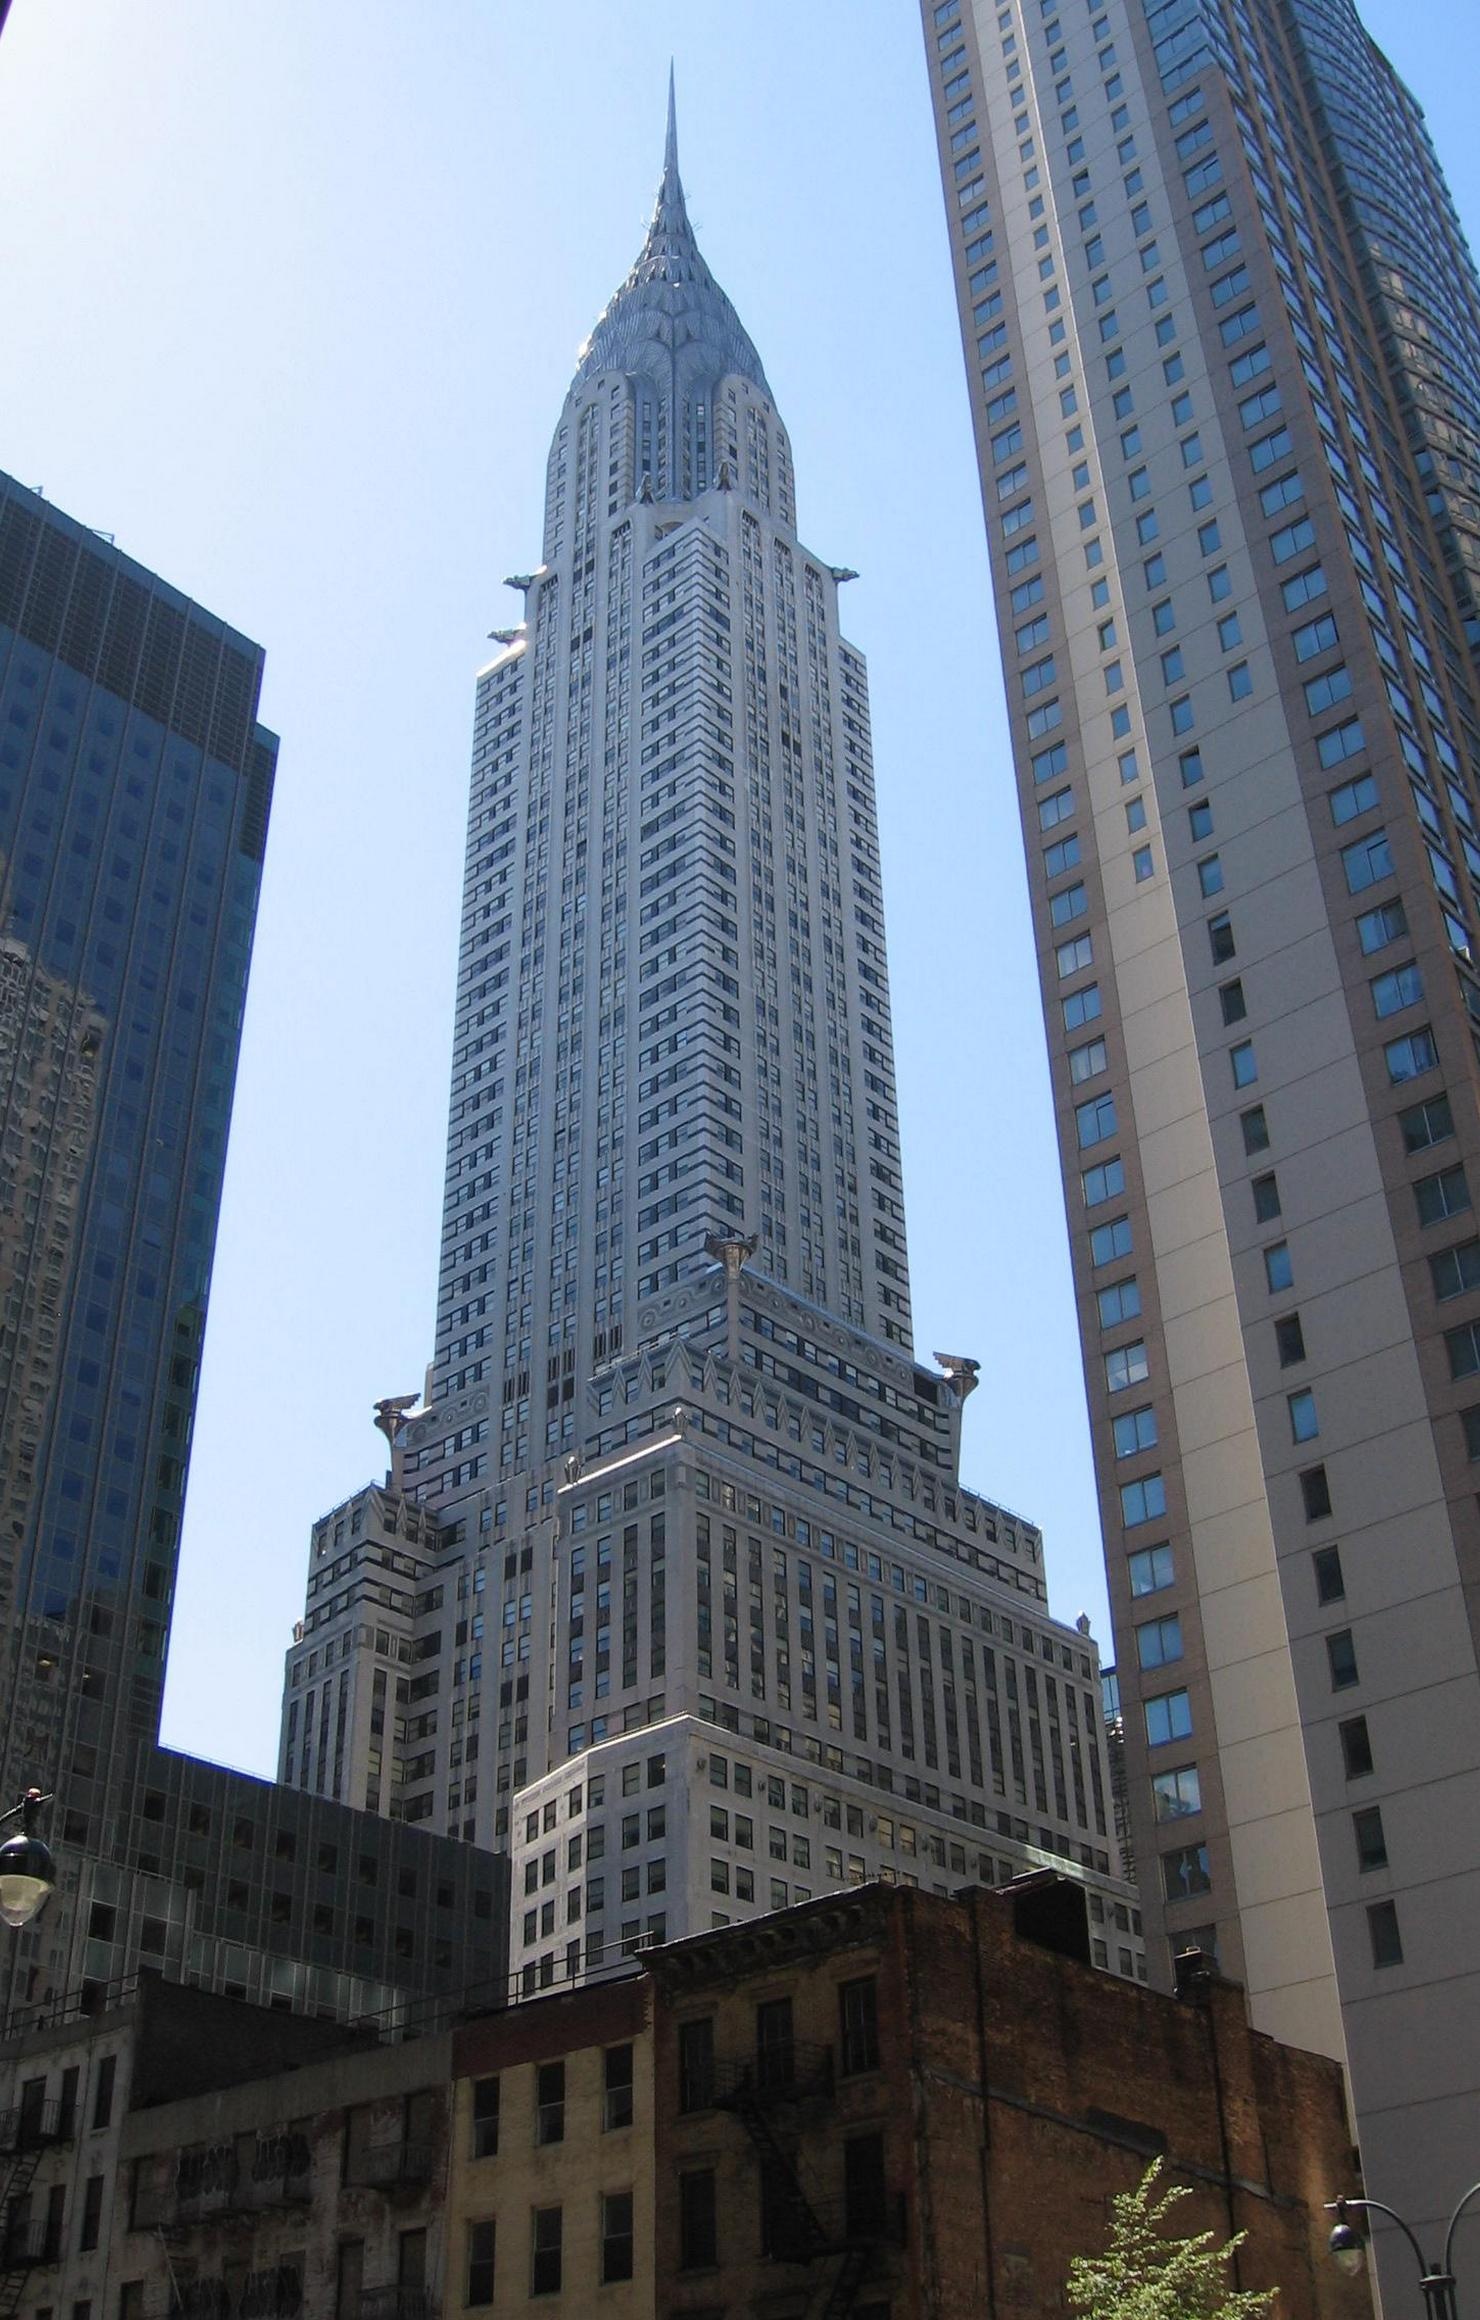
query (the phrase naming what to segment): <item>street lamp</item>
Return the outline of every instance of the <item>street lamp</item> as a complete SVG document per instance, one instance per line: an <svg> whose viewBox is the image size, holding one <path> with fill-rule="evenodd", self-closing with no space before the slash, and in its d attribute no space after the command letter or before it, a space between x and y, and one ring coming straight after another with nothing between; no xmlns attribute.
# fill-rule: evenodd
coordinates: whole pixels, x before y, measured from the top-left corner
<svg viewBox="0 0 1480 2320"><path fill-rule="evenodd" d="M38 1915L56 1885L56 1867L49 1849L34 1830L41 1807L52 1800L33 1787L14 1807L0 1814L0 1827L18 1819L22 1829L0 1845L0 1920L14 1928L24 1927Z"/></svg>
<svg viewBox="0 0 1480 2320"><path fill-rule="evenodd" d="M1462 2195L1447 2224L1442 2265L1430 2265L1412 2229L1392 2208L1379 2201L1366 2199L1339 2199L1327 2204L1327 2211L1336 2213L1337 2221L1328 2241L1329 2251L1342 2271L1355 2275L1363 2269L1366 2241L1348 2220L1349 2212L1378 2213L1391 2219L1405 2235L1418 2264L1429 2320L1458 2320L1451 2258L1456 2227L1469 2202L1480 2195L1480 2181Z"/></svg>

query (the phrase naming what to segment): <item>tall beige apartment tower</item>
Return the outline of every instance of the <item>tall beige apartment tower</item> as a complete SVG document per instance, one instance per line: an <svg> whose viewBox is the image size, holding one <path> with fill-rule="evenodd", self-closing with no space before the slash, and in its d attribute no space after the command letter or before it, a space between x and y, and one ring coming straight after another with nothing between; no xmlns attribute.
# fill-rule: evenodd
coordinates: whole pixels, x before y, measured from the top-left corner
<svg viewBox="0 0 1480 2320"><path fill-rule="evenodd" d="M1246 1984L1261 2028L1348 2057L1368 2188L1421 2222L1480 2173L1480 1253L1471 1201L1480 1184L1480 736L1475 699L1480 290L1417 106L1341 0L927 0L923 15L1008 690L1116 1628L1135 1850L1158 1961L1195 1940Z"/></svg>

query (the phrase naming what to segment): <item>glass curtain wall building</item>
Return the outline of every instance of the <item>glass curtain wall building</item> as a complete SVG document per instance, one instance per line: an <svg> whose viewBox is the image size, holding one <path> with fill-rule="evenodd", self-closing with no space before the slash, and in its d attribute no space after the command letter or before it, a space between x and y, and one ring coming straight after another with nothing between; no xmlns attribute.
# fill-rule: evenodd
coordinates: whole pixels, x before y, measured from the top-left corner
<svg viewBox="0 0 1480 2320"><path fill-rule="evenodd" d="M278 744L257 720L261 649L36 495L0 475L0 1798L34 1785L55 1794L51 1832L63 1887L36 1924L0 1946L0 2018L95 1991L140 1964L282 2002L361 2010L454 1975L450 1916L466 1924L458 1980L502 1966L491 1879L452 1847L386 1848L384 1832L294 1797L156 1746L186 1472L245 989ZM384 1887L351 1915L342 1892L350 1861L370 1851Z"/></svg>
<svg viewBox="0 0 1480 2320"><path fill-rule="evenodd" d="M1009 698L1116 1628L1128 1798L1144 1901L1172 1946L1211 1945L1276 2035L1348 2055L1369 2185L1418 2220L1479 2136L1480 1544L1480 1245L1475 1238L1480 929L1480 734L1474 653L1477 280L1416 106L1342 0L928 0L923 16Z"/></svg>
<svg viewBox="0 0 1480 2320"><path fill-rule="evenodd" d="M478 680L436 1349L425 1408L385 1404L392 1472L315 1528L304 1628L288 1657L280 1778L515 1855L514 1965L535 1987L655 1940L876 1874L940 1882L1067 1859L1093 1883L1106 1962L1134 1973L1139 1941L1115 1866L1093 1645L1049 1618L1037 1530L959 1486L960 1414L976 1364L914 1360L865 665L838 627L839 571L798 540L790 446L755 348L698 251L685 207L671 116L663 180L644 249L583 350L548 459L543 561L514 580L525 613Z"/></svg>

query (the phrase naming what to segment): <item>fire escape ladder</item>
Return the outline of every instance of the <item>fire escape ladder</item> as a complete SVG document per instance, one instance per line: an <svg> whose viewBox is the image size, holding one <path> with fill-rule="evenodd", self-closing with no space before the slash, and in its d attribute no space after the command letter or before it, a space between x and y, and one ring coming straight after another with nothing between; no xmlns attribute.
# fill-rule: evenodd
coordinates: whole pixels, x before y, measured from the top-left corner
<svg viewBox="0 0 1480 2320"><path fill-rule="evenodd" d="M826 2246L826 2233L804 2191L791 2158L775 2136L753 2084L746 2078L737 2086L729 2101L745 2128L758 2155L763 2176L771 2190L772 2211L780 2213L781 2227L774 2253L784 2253L790 2260L809 2261Z"/></svg>
<svg viewBox="0 0 1480 2320"><path fill-rule="evenodd" d="M20 2305L31 2267L30 2263L17 2260L13 2268L9 2267L11 2241L35 2177L42 2154L42 2145L38 2141L16 2150L0 2195L0 2258L6 2261L6 2268L0 2271L0 2320L12 2320Z"/></svg>
<svg viewBox="0 0 1480 2320"><path fill-rule="evenodd" d="M869 2269L875 2251L868 2245L856 2244L846 2248L821 2309L820 2320L847 2320L852 2313L865 2276Z"/></svg>

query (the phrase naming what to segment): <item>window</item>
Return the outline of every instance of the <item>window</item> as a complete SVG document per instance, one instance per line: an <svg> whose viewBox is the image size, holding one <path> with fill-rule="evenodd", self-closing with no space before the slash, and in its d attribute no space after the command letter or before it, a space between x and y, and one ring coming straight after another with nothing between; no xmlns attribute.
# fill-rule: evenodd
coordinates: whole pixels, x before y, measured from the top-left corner
<svg viewBox="0 0 1480 2320"><path fill-rule="evenodd" d="M1386 1867L1388 1860L1381 1811L1375 1806L1356 1811L1351 1817L1359 1870L1364 1872Z"/></svg>
<svg viewBox="0 0 1480 2320"><path fill-rule="evenodd" d="M1200 800L1188 808L1188 820L1189 834L1194 843L1203 843L1212 837L1214 825L1212 807L1210 801Z"/></svg>
<svg viewBox="0 0 1480 2320"><path fill-rule="evenodd" d="M1116 1393L1145 1380L1150 1369L1144 1340L1135 1342L1107 1352L1103 1358L1107 1390Z"/></svg>
<svg viewBox="0 0 1480 2320"><path fill-rule="evenodd" d="M772 2090L792 2086L794 2075L794 2048L792 2003L789 1997L759 2003L756 2008L756 2077L761 2086Z"/></svg>
<svg viewBox="0 0 1480 2320"><path fill-rule="evenodd" d="M1152 1746L1164 1745L1175 1739L1184 1739L1190 1736L1192 1729L1189 1695L1185 1689L1150 1698L1144 1704L1145 1721L1148 1744Z"/></svg>
<svg viewBox="0 0 1480 2320"><path fill-rule="evenodd" d="M470 2307L486 2307L494 2302L496 2227L494 2219L480 2219L468 2222L466 2242L466 2284L465 2303Z"/></svg>
<svg viewBox="0 0 1480 2320"><path fill-rule="evenodd" d="M1122 1217L1095 1228L1090 1235L1090 1250L1092 1262L1099 1266L1130 1255L1133 1247L1133 1238L1129 1218Z"/></svg>
<svg viewBox="0 0 1480 2320"><path fill-rule="evenodd" d="M629 2190L601 2194L601 2253L600 2278L603 2283L632 2280L633 2275L634 2234L633 2223L633 2193Z"/></svg>
<svg viewBox="0 0 1480 2320"><path fill-rule="evenodd" d="M1119 1157L1082 1172L1081 1180L1083 1197L1087 1207L1098 1205L1109 1199L1121 1196L1125 1191L1125 1177L1123 1161Z"/></svg>
<svg viewBox="0 0 1480 2320"><path fill-rule="evenodd" d="M716 2181L714 2169L681 2172L679 2179L680 2203L680 2240L679 2269L684 2270L707 2269L718 2262Z"/></svg>
<svg viewBox="0 0 1480 2320"><path fill-rule="evenodd" d="M495 2076L474 2081L472 2091L472 2110L470 2156L475 2159L497 2156L499 2143L500 2080Z"/></svg>
<svg viewBox="0 0 1480 2320"><path fill-rule="evenodd" d="M1127 1527L1164 1516L1167 1510L1164 1478L1160 1472L1120 1486L1120 1496L1122 1521Z"/></svg>
<svg viewBox="0 0 1480 2320"><path fill-rule="evenodd" d="M1213 963L1217 965L1224 964L1235 956L1236 949L1230 915L1226 912L1221 912L1208 920L1207 924Z"/></svg>
<svg viewBox="0 0 1480 2320"><path fill-rule="evenodd" d="M1398 1120L1406 1154L1415 1154L1451 1137L1454 1132L1452 1115L1447 1095L1441 1092L1399 1113Z"/></svg>
<svg viewBox="0 0 1480 2320"><path fill-rule="evenodd" d="M1390 1042L1383 1049L1390 1084L1399 1085L1438 1066L1437 1046L1430 1029L1426 1026Z"/></svg>
<svg viewBox="0 0 1480 2320"><path fill-rule="evenodd" d="M1141 1301L1138 1281L1132 1276L1119 1282L1108 1285L1096 1293L1099 1323L1102 1328L1111 1328L1140 1315Z"/></svg>
<svg viewBox="0 0 1480 2320"><path fill-rule="evenodd" d="M1374 1772L1374 1762L1366 1716L1359 1716L1342 1721L1338 1726L1338 1735L1341 1747L1345 1777L1349 1780L1369 1776Z"/></svg>
<svg viewBox="0 0 1480 2320"><path fill-rule="evenodd" d="M1317 756L1322 767L1328 770L1363 751L1366 745L1360 720L1354 718L1319 735L1317 739ZM1315 685L1333 683L1333 679L1314 680L1307 690L1308 695Z"/></svg>
<svg viewBox="0 0 1480 2320"><path fill-rule="evenodd" d="M557 2144L565 2139L565 2065L562 2060L539 2065L536 2074L536 2143L540 2145Z"/></svg>
<svg viewBox="0 0 1480 2320"><path fill-rule="evenodd" d="M606 2049L604 2055L604 2131L612 2131L630 2126L634 2116L634 2083L633 2048L630 2043Z"/></svg>
<svg viewBox="0 0 1480 2320"><path fill-rule="evenodd" d="M1057 892L1050 898L1049 909L1051 923L1055 926L1062 926L1085 914L1088 908L1086 888L1081 881Z"/></svg>
<svg viewBox="0 0 1480 2320"><path fill-rule="evenodd" d="M1173 1552L1168 1543L1163 1542L1131 1553L1126 1560L1132 1598L1138 1597L1170 1587L1174 1582Z"/></svg>
<svg viewBox="0 0 1480 2320"><path fill-rule="evenodd" d="M679 2106L681 2113L708 2108L713 2100L714 2078L714 2021L712 2015L680 2023L678 2035L679 2087Z"/></svg>
<svg viewBox="0 0 1480 2320"><path fill-rule="evenodd" d="M1376 1969L1402 1964L1404 1957L1396 1904L1391 1900L1385 1900L1368 1906L1367 1916L1372 1962Z"/></svg>
<svg viewBox="0 0 1480 2320"><path fill-rule="evenodd" d="M1345 1598L1345 1588L1339 1548L1333 1545L1316 1549L1312 1556L1312 1566L1318 1604L1325 1605Z"/></svg>
<svg viewBox="0 0 1480 2320"><path fill-rule="evenodd" d="M1227 671L1228 688L1230 699L1236 701L1247 698L1252 694L1253 683L1249 665L1245 662L1240 662ZM1228 644L1224 642L1224 649L1228 649ZM1236 643L1236 637L1229 641Z"/></svg>
<svg viewBox="0 0 1480 2320"><path fill-rule="evenodd" d="M1471 1322L1445 1332L1445 1342L1451 1377L1456 1380L1480 1373L1480 1325Z"/></svg>
<svg viewBox="0 0 1480 2320"><path fill-rule="evenodd" d="M1201 1811L1200 1778L1196 1766L1185 1766L1156 1774L1152 1781L1155 1815L1158 1820L1178 1819Z"/></svg>
<svg viewBox="0 0 1480 2320"><path fill-rule="evenodd" d="M1436 1254L1429 1259L1435 1298L1441 1301L1480 1288L1480 1240L1471 1239Z"/></svg>
<svg viewBox="0 0 1480 2320"><path fill-rule="evenodd" d="M94 2083L94 2092L91 2121L92 2128L96 2130L107 2126L111 2120L117 2061L116 2055L110 2054L101 2058Z"/></svg>
<svg viewBox="0 0 1480 2320"><path fill-rule="evenodd" d="M1320 1432L1314 1392L1307 1388L1287 1396L1287 1403L1292 1441L1298 1444L1314 1439Z"/></svg>
<svg viewBox="0 0 1480 2320"><path fill-rule="evenodd" d="M1240 1127L1246 1155L1254 1156L1270 1148L1270 1135L1266 1116L1263 1105L1256 1105L1239 1115Z"/></svg>
<svg viewBox="0 0 1480 2320"><path fill-rule="evenodd" d="M1329 1481L1324 1463L1301 1472L1299 1478L1305 1517L1308 1522L1328 1517L1332 1511Z"/></svg>
<svg viewBox="0 0 1480 2320"><path fill-rule="evenodd" d="M1174 1663L1183 1656L1183 1643L1179 1616L1175 1613L1139 1625L1135 1630L1138 1664L1144 1670Z"/></svg>
<svg viewBox="0 0 1480 2320"><path fill-rule="evenodd" d="M1154 850L1148 845L1135 849L1132 856L1133 874L1137 883L1146 882L1155 875Z"/></svg>
<svg viewBox="0 0 1480 2320"><path fill-rule="evenodd" d="M1282 1240L1267 1246L1263 1252L1267 1286L1271 1293L1280 1293L1293 1287L1293 1268L1288 1243Z"/></svg>
<svg viewBox="0 0 1480 2320"><path fill-rule="evenodd" d="M1197 865L1197 873L1201 892L1204 898L1211 898L1223 890L1224 880L1220 857L1215 854L1203 858Z"/></svg>
<svg viewBox="0 0 1480 2320"><path fill-rule="evenodd" d="M99 2174L88 2177L84 2187L83 2207L79 2225L78 2247L80 2251L90 2251L97 2248L99 2236L105 2178Z"/></svg>
<svg viewBox="0 0 1480 2320"><path fill-rule="evenodd" d="M562 2288L562 2257L563 2211L559 2206L533 2210L531 2237L531 2295L557 2294Z"/></svg>
<svg viewBox="0 0 1480 2320"><path fill-rule="evenodd" d="M871 1976L842 1984L839 1989L839 2008L842 2070L844 2074L853 2074L878 2068L877 1981Z"/></svg>
<svg viewBox="0 0 1480 2320"><path fill-rule="evenodd" d="M1112 1420L1112 1431L1116 1458L1124 1458L1135 1456L1157 1445L1158 1429L1154 1410L1148 1405L1119 1415Z"/></svg>
<svg viewBox="0 0 1480 2320"><path fill-rule="evenodd" d="M1323 567L1317 563L1283 583L1281 591L1285 609L1292 613L1327 592L1327 582Z"/></svg>
<svg viewBox="0 0 1480 2320"><path fill-rule="evenodd" d="M1293 1366L1307 1358L1299 1313L1284 1316L1275 1321L1275 1342L1281 1367Z"/></svg>
<svg viewBox="0 0 1480 2320"><path fill-rule="evenodd" d="M1470 1210L1471 1200L1465 1169L1462 1164L1456 1164L1418 1180L1413 1187L1420 1225L1429 1226Z"/></svg>
<svg viewBox="0 0 1480 2320"><path fill-rule="evenodd" d="M1255 1083L1258 1078L1257 1062L1253 1042L1246 1040L1234 1045L1229 1052L1230 1066L1235 1087L1241 1089Z"/></svg>
<svg viewBox="0 0 1480 2320"><path fill-rule="evenodd" d="M1291 635L1297 661L1305 661L1333 648L1338 644L1339 634L1335 619L1328 613L1296 628Z"/></svg>
<svg viewBox="0 0 1480 2320"><path fill-rule="evenodd" d="M1350 1630L1341 1630L1328 1635L1326 1641L1331 1690L1350 1688L1358 1683L1359 1675L1353 1637Z"/></svg>
<svg viewBox="0 0 1480 2320"><path fill-rule="evenodd" d="M1370 955L1405 935L1408 930L1405 910L1401 898L1394 898L1358 916L1356 926L1360 948L1365 955Z"/></svg>
<svg viewBox="0 0 1480 2320"><path fill-rule="evenodd" d="M1207 1892L1212 1889L1207 1844L1172 1849L1162 1856L1164 1891L1169 1900L1182 1900Z"/></svg>
<svg viewBox="0 0 1480 2320"><path fill-rule="evenodd" d="M851 2135L844 2141L844 2208L843 2223L845 2236L855 2243L878 2231L880 2217L887 2215L890 2205L885 2180L883 2134L877 2130L871 2133Z"/></svg>
<svg viewBox="0 0 1480 2320"><path fill-rule="evenodd" d="M1263 1223L1277 1219L1281 1213L1281 1205L1276 1174L1271 1172L1253 1179L1250 1187L1256 1221Z"/></svg>
<svg viewBox="0 0 1480 2320"><path fill-rule="evenodd" d="M1064 980L1092 965L1093 961L1092 937L1085 934L1057 946L1055 956L1059 981Z"/></svg>
<svg viewBox="0 0 1480 2320"><path fill-rule="evenodd" d="M1106 1093L1075 1106L1076 1129L1079 1146L1083 1149L1113 1136L1117 1130L1117 1113L1113 1094Z"/></svg>
<svg viewBox="0 0 1480 2320"><path fill-rule="evenodd" d="M1061 1004L1065 1030L1072 1031L1099 1018L1102 1012L1102 1000L1098 984L1092 983L1065 997Z"/></svg>

